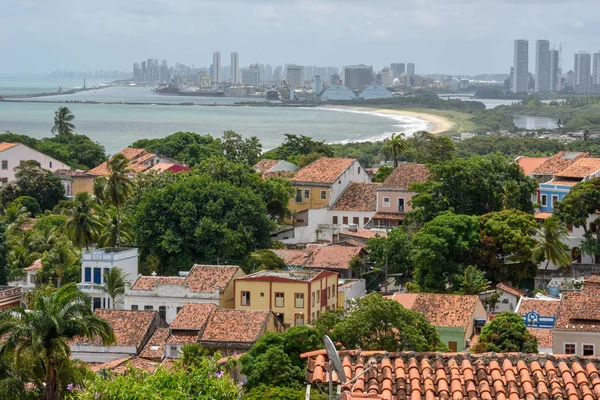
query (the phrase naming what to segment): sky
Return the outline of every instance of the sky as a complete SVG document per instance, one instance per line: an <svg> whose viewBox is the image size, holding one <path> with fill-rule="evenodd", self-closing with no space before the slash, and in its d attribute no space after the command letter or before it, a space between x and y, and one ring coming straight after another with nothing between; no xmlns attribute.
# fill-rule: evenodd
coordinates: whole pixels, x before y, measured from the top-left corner
<svg viewBox="0 0 600 400"><path fill-rule="evenodd" d="M600 48L600 18L597 0L227 0L0 0L0 73L46 73L59 68L80 71L99 69L131 70L133 62L150 58L167 59L170 65L177 62L198 67L211 65L213 51L221 51L223 65L228 65L230 52L239 51L241 66L256 63L279 65L287 63L337 67L359 63L371 65L377 70L393 62L415 62L417 74L453 74L508 73L513 61L513 40L529 39L530 71L534 70L535 39L547 39L563 48L563 72L573 68L573 53L582 50L596 53Z"/></svg>

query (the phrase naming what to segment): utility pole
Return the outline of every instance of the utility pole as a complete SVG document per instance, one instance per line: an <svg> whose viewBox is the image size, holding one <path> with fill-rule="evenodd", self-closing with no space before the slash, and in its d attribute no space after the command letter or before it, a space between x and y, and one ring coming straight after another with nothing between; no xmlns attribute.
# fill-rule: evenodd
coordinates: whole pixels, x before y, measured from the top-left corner
<svg viewBox="0 0 600 400"><path fill-rule="evenodd" d="M385 260L385 275L384 292L387 293L388 291L388 250L387 246L386 245Z"/></svg>

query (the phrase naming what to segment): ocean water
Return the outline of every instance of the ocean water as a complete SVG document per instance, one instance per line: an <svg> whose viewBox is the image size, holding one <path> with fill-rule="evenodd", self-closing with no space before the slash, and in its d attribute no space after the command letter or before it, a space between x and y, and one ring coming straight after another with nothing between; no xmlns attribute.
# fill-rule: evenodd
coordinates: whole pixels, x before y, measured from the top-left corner
<svg viewBox="0 0 600 400"><path fill-rule="evenodd" d="M68 95L38 98L31 102L0 102L0 132L9 131L39 138L51 136L54 112L61 105L53 102L60 101L136 102L148 104L96 104L76 103L66 104L75 116L76 132L86 135L105 146L108 154L114 154L139 139L164 137L178 131L188 131L219 136L226 130L232 130L246 137L257 136L261 141L265 150L275 147L283 141L285 133L301 134L331 143L354 141L379 140L389 136L393 132L403 132L409 135L417 131L430 129L430 123L417 118L370 112L312 108L232 107L233 102L247 101L251 99L163 96L156 94L147 87L114 87ZM20 93L36 93L40 86L51 87L60 81L64 82L64 78L47 78L34 82L17 80L9 84L7 79L0 81L0 94L7 94L6 87L20 88ZM192 102L197 105L180 105L184 102ZM159 105L155 103L168 103L173 105ZM29 88L29 92L23 92L23 88ZM63 89L70 88L63 84Z"/></svg>

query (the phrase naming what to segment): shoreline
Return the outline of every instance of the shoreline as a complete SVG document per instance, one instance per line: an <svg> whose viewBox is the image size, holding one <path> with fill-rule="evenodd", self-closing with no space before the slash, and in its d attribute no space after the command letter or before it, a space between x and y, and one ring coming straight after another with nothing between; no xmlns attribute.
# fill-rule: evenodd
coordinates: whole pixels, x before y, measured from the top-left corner
<svg viewBox="0 0 600 400"><path fill-rule="evenodd" d="M374 112L382 114L386 114L404 116L418 118L427 122L432 126L430 133L437 134L449 131L454 127L454 123L451 121L443 117L438 115L420 112L412 111L391 109L359 106L333 105L323 105L318 108L329 109L334 109L354 111Z"/></svg>

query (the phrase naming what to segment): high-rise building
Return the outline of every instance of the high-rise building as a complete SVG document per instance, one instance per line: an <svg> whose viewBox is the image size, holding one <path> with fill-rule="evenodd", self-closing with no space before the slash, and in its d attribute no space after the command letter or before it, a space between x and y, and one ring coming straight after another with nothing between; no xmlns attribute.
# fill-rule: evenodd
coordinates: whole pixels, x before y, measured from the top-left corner
<svg viewBox="0 0 600 400"><path fill-rule="evenodd" d="M273 75L272 80L273 81L278 84L282 82L281 81L283 78L283 67L281 66L276 66L273 71Z"/></svg>
<svg viewBox="0 0 600 400"><path fill-rule="evenodd" d="M592 74L593 78L593 84L596 85L600 85L600 51L598 52L593 54L592 59L593 57L593 70Z"/></svg>
<svg viewBox="0 0 600 400"><path fill-rule="evenodd" d="M562 72L560 68L560 50L551 49L550 52L550 91L558 92L562 90Z"/></svg>
<svg viewBox="0 0 600 400"><path fill-rule="evenodd" d="M385 86L391 86L392 82L394 78L394 74L392 70L388 67L384 67L381 71L381 84Z"/></svg>
<svg viewBox="0 0 600 400"><path fill-rule="evenodd" d="M286 81L288 86L291 90L300 88L304 87L304 67L299 65L287 64L286 67Z"/></svg>
<svg viewBox="0 0 600 400"><path fill-rule="evenodd" d="M320 77L320 75L316 75L314 78L314 85L313 89L315 94L319 94L323 89L323 83Z"/></svg>
<svg viewBox="0 0 600 400"><path fill-rule="evenodd" d="M574 86L585 86L590 84L591 74L591 54L582 51L575 54L574 61Z"/></svg>
<svg viewBox="0 0 600 400"><path fill-rule="evenodd" d="M138 63L134 63L133 66L133 81L138 82L139 82L142 80L140 64Z"/></svg>
<svg viewBox="0 0 600 400"><path fill-rule="evenodd" d="M220 52L214 52L213 55L212 73L211 78L213 85L217 86L220 81L221 58L221 56Z"/></svg>
<svg viewBox="0 0 600 400"><path fill-rule="evenodd" d="M552 89L550 87L551 77L551 67L550 48L550 44L548 40L537 40L536 45L535 88L535 92L548 92Z"/></svg>
<svg viewBox="0 0 600 400"><path fill-rule="evenodd" d="M344 67L344 85L348 87L353 90L361 89L366 86L371 84L372 80L372 66L360 64L361 65L348 66Z"/></svg>
<svg viewBox="0 0 600 400"><path fill-rule="evenodd" d="M407 65L407 69L406 73L409 78L414 76L415 74L415 64L413 63L408 63Z"/></svg>
<svg viewBox="0 0 600 400"><path fill-rule="evenodd" d="M252 86L256 88L260 85L260 68L258 64L252 64L249 68L241 70L241 74L242 84Z"/></svg>
<svg viewBox="0 0 600 400"><path fill-rule="evenodd" d="M528 67L528 40L514 40L514 63L513 70L512 93L524 93L528 92L528 80L529 76Z"/></svg>
<svg viewBox="0 0 600 400"><path fill-rule="evenodd" d="M406 71L405 63L391 63L390 65L390 69L391 69L394 75L394 77L401 77Z"/></svg>
<svg viewBox="0 0 600 400"><path fill-rule="evenodd" d="M231 84L235 84L239 83L240 79L239 72L240 72L239 65L239 53L237 52L232 52L231 55Z"/></svg>

